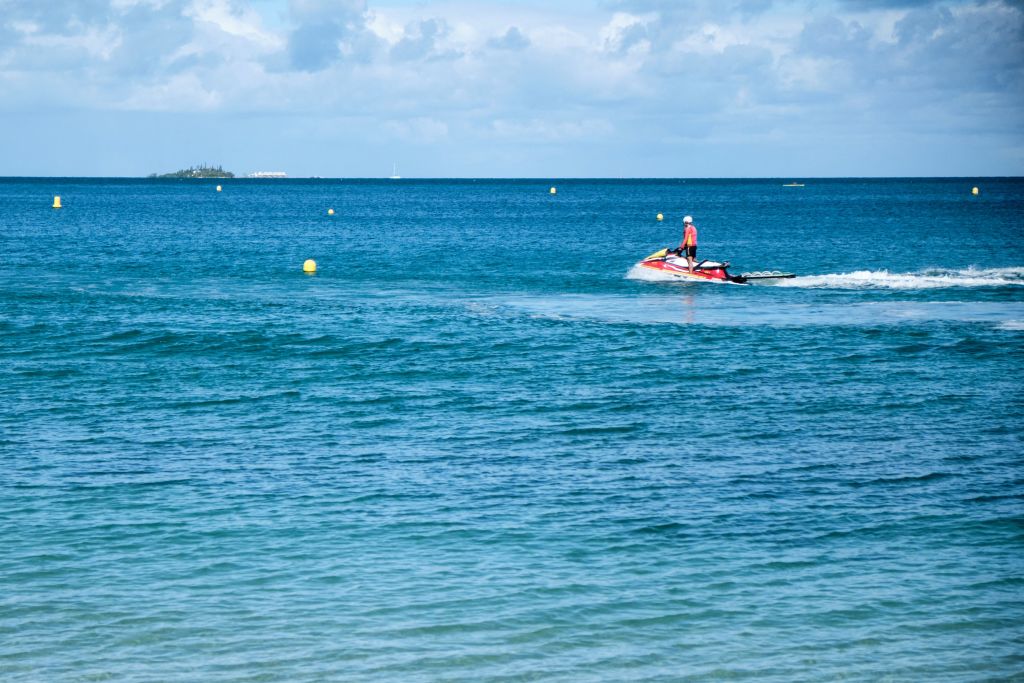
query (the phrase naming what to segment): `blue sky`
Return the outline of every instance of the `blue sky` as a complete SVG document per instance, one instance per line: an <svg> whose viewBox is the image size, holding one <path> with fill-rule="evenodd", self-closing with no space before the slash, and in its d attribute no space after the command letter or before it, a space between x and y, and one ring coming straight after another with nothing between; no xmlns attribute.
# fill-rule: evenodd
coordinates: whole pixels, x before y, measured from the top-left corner
<svg viewBox="0 0 1024 683"><path fill-rule="evenodd" d="M776 177L938 175L1024 175L1024 4L1019 0L952 1L604 0L0 0L0 175L144 175L201 162L219 163L236 172L283 170L293 176L376 177L389 175L394 161L405 177Z"/></svg>

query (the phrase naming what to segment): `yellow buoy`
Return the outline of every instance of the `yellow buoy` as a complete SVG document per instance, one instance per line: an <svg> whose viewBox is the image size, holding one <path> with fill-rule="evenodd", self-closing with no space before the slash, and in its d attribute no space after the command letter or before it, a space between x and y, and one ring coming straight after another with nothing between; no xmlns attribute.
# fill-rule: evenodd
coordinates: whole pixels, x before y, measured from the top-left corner
<svg viewBox="0 0 1024 683"><path fill-rule="evenodd" d="M975 196L979 194L979 188L977 187L973 187L971 191L972 195L976 195Z"/></svg>
<svg viewBox="0 0 1024 683"><path fill-rule="evenodd" d="M335 213L334 209L333 208L329 208L327 212L328 214L333 216Z"/></svg>
<svg viewBox="0 0 1024 683"><path fill-rule="evenodd" d="M549 191L551 195L555 195L557 192L557 191L556 187L551 187Z"/></svg>
<svg viewBox="0 0 1024 683"><path fill-rule="evenodd" d="M656 217L657 220L659 221L663 221L664 217L662 213L658 213Z"/></svg>
<svg viewBox="0 0 1024 683"><path fill-rule="evenodd" d="M53 208L57 209L62 208L60 196L54 196L52 207Z"/></svg>
<svg viewBox="0 0 1024 683"><path fill-rule="evenodd" d="M223 191L222 190L222 186L221 185L217 185L216 187L216 191L219 192Z"/></svg>
<svg viewBox="0 0 1024 683"><path fill-rule="evenodd" d="M307 259L303 264L303 271L306 273L315 273L317 266L316 262L312 259Z"/></svg>

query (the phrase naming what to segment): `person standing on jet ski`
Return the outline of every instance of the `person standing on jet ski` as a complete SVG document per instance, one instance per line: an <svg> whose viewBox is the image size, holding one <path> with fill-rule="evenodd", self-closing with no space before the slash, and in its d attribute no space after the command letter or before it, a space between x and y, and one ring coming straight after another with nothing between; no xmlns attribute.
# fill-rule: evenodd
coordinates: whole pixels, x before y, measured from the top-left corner
<svg viewBox="0 0 1024 683"><path fill-rule="evenodd" d="M689 272L693 272L697 249L697 229L693 224L693 220L691 216L685 216L683 220L684 226L683 240L676 252L678 254L686 257L688 265Z"/></svg>

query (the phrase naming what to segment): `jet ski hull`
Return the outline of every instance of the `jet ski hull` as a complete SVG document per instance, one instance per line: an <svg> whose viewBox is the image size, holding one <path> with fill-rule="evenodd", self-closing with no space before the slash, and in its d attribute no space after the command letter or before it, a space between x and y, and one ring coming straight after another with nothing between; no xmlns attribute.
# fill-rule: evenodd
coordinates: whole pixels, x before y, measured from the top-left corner
<svg viewBox="0 0 1024 683"><path fill-rule="evenodd" d="M639 267L659 272L659 273L683 280L731 282L741 283L745 281L742 277L729 275L727 271L728 264L705 260L696 265L691 272L685 258L673 254L664 249L649 256L638 263Z"/></svg>
<svg viewBox="0 0 1024 683"><path fill-rule="evenodd" d="M645 261L639 263L642 268L649 269L683 279L725 281L735 281L736 279L728 275L724 268L713 268L709 269L697 268L690 272L685 261L681 264L663 260Z"/></svg>
<svg viewBox="0 0 1024 683"><path fill-rule="evenodd" d="M644 269L652 270L675 279L685 280L727 282L744 284L752 280L763 280L787 278L794 278L794 274L775 271L744 273L740 275L730 275L727 270L729 263L704 260L696 264L691 272L685 258L670 252L666 249L662 249L639 262L637 266Z"/></svg>

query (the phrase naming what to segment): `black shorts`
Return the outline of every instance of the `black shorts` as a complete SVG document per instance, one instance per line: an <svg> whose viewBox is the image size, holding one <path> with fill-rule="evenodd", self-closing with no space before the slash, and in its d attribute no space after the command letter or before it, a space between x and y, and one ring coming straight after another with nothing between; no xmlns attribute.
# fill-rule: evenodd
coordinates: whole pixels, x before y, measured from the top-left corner
<svg viewBox="0 0 1024 683"><path fill-rule="evenodd" d="M697 247L695 246L690 246L688 247L680 247L679 252L681 256L688 256L696 259Z"/></svg>

